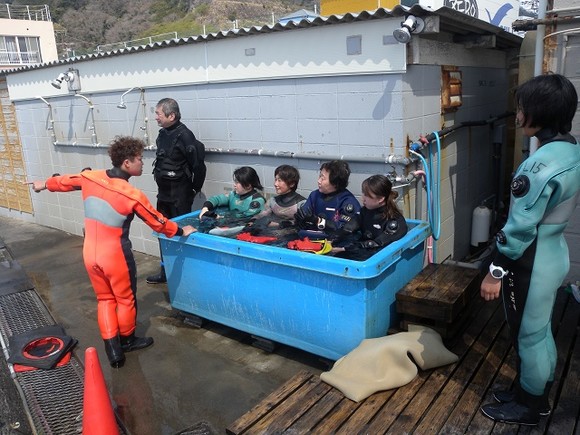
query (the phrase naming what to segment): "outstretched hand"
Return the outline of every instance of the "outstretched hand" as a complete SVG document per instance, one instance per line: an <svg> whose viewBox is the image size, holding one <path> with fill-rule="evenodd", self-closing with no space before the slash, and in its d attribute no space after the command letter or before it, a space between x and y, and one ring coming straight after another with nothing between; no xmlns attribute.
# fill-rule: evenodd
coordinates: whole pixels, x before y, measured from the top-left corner
<svg viewBox="0 0 580 435"><path fill-rule="evenodd" d="M46 189L46 182L44 181L26 181L22 183L24 184L31 185L33 190L38 193L39 192Z"/></svg>
<svg viewBox="0 0 580 435"><path fill-rule="evenodd" d="M192 233L197 231L198 230L194 227L190 225L187 225L182 228L183 234L183 236L188 236Z"/></svg>

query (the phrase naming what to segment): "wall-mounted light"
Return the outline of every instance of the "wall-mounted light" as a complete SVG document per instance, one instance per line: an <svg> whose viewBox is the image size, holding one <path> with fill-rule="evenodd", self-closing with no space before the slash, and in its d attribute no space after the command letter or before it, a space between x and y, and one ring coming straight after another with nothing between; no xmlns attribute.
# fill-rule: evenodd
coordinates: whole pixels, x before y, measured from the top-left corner
<svg viewBox="0 0 580 435"><path fill-rule="evenodd" d="M78 70L73 69L69 69L68 71L59 74L57 78L51 81L51 85L57 89L61 89L62 83L65 82L67 83L68 90L77 92L81 90L79 74Z"/></svg>
<svg viewBox="0 0 580 435"><path fill-rule="evenodd" d="M423 19L412 15L408 15L405 20L401 23L401 27L393 31L393 36L398 42L407 44L411 39L412 34L417 34L422 32L425 27L425 23Z"/></svg>

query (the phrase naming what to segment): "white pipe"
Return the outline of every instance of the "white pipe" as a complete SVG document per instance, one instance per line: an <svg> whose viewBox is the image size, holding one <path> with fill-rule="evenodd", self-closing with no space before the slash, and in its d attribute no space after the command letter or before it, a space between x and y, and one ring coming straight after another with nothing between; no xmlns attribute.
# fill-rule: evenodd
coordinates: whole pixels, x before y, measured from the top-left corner
<svg viewBox="0 0 580 435"><path fill-rule="evenodd" d="M285 157L297 159L318 160L345 160L351 162L376 163L384 163L408 165L415 160L408 157L399 155L391 155L382 158L362 156L328 155L319 155L307 153L296 153L289 151L273 151L261 149L252 149L248 150L244 149L233 149L211 148L206 148L206 153L244 155L254 155L280 157Z"/></svg>
<svg viewBox="0 0 580 435"><path fill-rule="evenodd" d="M537 26L536 37L535 55L534 66L534 76L538 76L543 73L544 47L545 24L540 24ZM542 20L545 19L548 5L548 0L539 0L538 9L538 20ZM535 136L530 139L530 145L529 152L531 156L538 148L538 140Z"/></svg>

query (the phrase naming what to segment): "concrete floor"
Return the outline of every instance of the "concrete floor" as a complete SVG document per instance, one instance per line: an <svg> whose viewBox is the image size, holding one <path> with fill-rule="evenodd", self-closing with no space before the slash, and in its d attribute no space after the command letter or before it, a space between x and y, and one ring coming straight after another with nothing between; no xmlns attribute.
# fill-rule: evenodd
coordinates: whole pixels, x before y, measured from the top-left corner
<svg viewBox="0 0 580 435"><path fill-rule="evenodd" d="M137 334L153 336L156 342L151 348L127 354L127 361L122 369L113 369L109 367L97 326L97 304L82 261L82 237L12 218L0 217L0 236L13 257L26 272L57 323L64 327L66 333L79 341L75 351L78 358L84 361L84 350L92 345L97 348L106 382L117 407L117 412L133 435L148 435L175 434L205 422L214 434L225 433L225 428L299 371L305 369L317 374L328 368L317 356L280 344L272 354L251 346L251 338L246 334L212 322L206 322L200 330L184 323L180 314L170 307L166 285L147 285L144 278L158 270L159 258L135 252L138 271L138 290L137 297L139 306Z"/></svg>

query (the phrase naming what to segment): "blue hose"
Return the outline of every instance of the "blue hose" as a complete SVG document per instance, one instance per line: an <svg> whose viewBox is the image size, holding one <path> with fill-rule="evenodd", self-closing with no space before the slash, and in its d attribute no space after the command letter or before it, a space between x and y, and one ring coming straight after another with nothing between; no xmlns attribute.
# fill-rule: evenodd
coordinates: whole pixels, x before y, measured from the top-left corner
<svg viewBox="0 0 580 435"><path fill-rule="evenodd" d="M435 135L437 147L437 168L436 185L434 190L435 198L432 205L434 209L434 222L436 218L436 227L433 223L432 226L433 239L438 240L440 236L441 226L441 219L440 196L441 172L441 144L439 135L436 131L432 133ZM430 148L431 144L430 142L429 146L430 152L430 164L432 163L433 159ZM430 170L431 174L434 173Z"/></svg>
<svg viewBox="0 0 580 435"><path fill-rule="evenodd" d="M418 152L420 148L420 144L413 144L411 147L411 152L418 157L421 161L426 174L425 178L426 182L428 213L428 219L432 235L434 241L439 240L441 229L440 194L441 172L440 173L441 163L441 144L438 132L432 132L436 139L438 160L437 163L437 171L436 178L434 180L432 162L433 164L433 157L431 149L431 141L429 144L429 164L422 155ZM433 261L436 262L436 244L433 242Z"/></svg>

